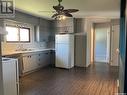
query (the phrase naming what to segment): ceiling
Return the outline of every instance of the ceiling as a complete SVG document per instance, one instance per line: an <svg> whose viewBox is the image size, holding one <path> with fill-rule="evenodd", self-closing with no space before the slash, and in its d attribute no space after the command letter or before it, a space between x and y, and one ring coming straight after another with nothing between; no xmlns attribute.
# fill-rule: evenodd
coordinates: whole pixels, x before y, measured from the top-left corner
<svg viewBox="0 0 127 95"><path fill-rule="evenodd" d="M79 12L75 13L73 13L73 16L78 18L93 17L98 17L115 18L119 18L120 10L120 0L63 0L63 2L61 4L66 8L64 9L70 8L74 8L79 9ZM53 10L52 6L58 4L58 1L56 0L15 0L15 5L17 10L27 13L37 16L47 18L51 18L51 17L53 13L50 11L54 11ZM43 12L40 12L41 11Z"/></svg>

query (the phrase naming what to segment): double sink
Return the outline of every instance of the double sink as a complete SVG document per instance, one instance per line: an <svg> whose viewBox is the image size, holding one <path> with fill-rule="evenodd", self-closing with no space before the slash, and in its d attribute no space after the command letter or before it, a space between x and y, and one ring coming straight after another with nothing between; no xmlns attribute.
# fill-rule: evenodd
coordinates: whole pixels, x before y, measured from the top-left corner
<svg viewBox="0 0 127 95"><path fill-rule="evenodd" d="M10 52L5 52L1 54L4 56L8 55L17 54L28 53L37 52L50 50L55 50L52 48L49 48L45 49L23 49L17 50Z"/></svg>

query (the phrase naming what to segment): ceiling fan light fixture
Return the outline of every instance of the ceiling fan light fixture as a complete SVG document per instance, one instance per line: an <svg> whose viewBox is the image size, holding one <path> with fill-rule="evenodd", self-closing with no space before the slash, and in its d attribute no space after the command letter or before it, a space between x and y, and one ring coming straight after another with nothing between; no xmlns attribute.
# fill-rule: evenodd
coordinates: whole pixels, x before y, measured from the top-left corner
<svg viewBox="0 0 127 95"><path fill-rule="evenodd" d="M55 19L58 20L65 20L66 18L66 16L62 15L57 15Z"/></svg>

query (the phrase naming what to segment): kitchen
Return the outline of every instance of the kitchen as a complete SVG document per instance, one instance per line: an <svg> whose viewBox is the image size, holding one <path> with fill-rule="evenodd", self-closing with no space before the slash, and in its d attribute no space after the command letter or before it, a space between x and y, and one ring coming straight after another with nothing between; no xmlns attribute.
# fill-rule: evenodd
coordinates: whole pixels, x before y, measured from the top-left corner
<svg viewBox="0 0 127 95"><path fill-rule="evenodd" d="M29 89L30 86L35 86L38 85L36 83L34 84L34 82L28 79L29 76L35 75L37 78L38 76L35 75L38 71L43 71L47 74L51 75L50 78L51 78L52 75L51 74L55 74L51 72L55 72L64 75L64 73L61 71L62 70L66 72L65 74L68 72L69 75L74 70L70 68L73 68L75 65L76 67L77 73L76 72L72 73L71 77L73 77L73 74L77 74L78 72L80 72L80 69L82 70L83 69L82 73L84 70L87 70L87 68L85 68L90 66L92 62L91 61L92 61L91 55L92 56L92 49L91 49L92 42L91 42L91 31L92 31L93 25L94 23L105 23L105 22L110 22L111 27L119 24L119 19L108 19L106 18L105 20L104 18L70 18L70 19L66 19L62 21L49 20L41 17L38 17L21 11L16 11L15 18L1 20L1 26L2 26L6 28L6 30L8 33L5 33L4 36L3 35L1 36L1 40L2 40L1 45L2 45L2 57L15 58L18 59L18 68L17 69L19 69L19 76L20 76L20 79L17 79L19 83L16 83L18 89L17 92L19 94L20 93L20 95L43 95L42 92L45 93L44 95L55 95L56 94L56 92L47 93L50 91L43 92L44 91L44 89L47 89L48 87L46 84L42 85L39 83L41 85L40 89L42 87L45 85L46 88L44 88L43 91L39 93L40 92L32 91L33 89L31 88ZM70 60L72 61L72 66L69 67L68 66L64 66L62 67L62 65L57 65L57 58L60 57L60 55L57 55L57 49L59 51L59 45L58 48L57 48L57 37L61 36L60 38L62 38L63 35L67 35L69 39L68 40L70 40L71 37L69 36L68 35L73 35L72 41L70 41L69 45L72 43L72 46L67 47L68 50L70 55L68 55L68 52L67 53L66 57L65 57L66 50L64 50L66 47L60 47L60 54L62 55L61 58L63 57L63 59L61 59L69 64L70 65ZM67 69L59 69L56 68L56 71L55 71L55 67L66 68L67 67ZM30 92L25 92L26 89L23 88L27 88L28 85L28 89L27 90L31 90ZM10 33L12 32L11 30L15 31L16 33L15 34ZM48 69L50 72L48 73L45 70ZM67 39L66 36L63 37L64 40L66 38L67 41ZM50 77L45 75L43 77ZM22 84L24 81L26 84ZM58 91L57 93L62 93ZM67 95L72 95L72 93ZM33 82L34 85L32 85L32 82ZM62 34L62 36L58 34ZM14 38L12 36L16 36ZM84 68L80 68L80 67L84 67ZM13 94L13 95L17 95L17 94ZM22 34L22 33L25 33L25 34ZM67 71L70 70L70 72ZM53 79L55 76L53 76ZM56 77L56 80L57 80L57 77ZM30 84L27 84L27 82ZM50 88L50 89L53 89L53 88ZM5 95L8 95L8 94L5 94ZM64 58L66 58L65 60ZM61 73L59 73L60 71ZM67 79L65 78L65 80ZM24 79L26 79L25 81ZM59 80L58 82L60 82ZM114 85L116 85L115 83ZM78 95L77 93L76 95ZM71 59L70 56L71 56ZM68 60L69 60L69 63ZM41 75L41 74L38 74ZM33 79L34 79L34 76ZM35 78L36 81L36 78ZM76 89L76 88L73 88ZM58 78L59 79L59 77ZM69 77L71 79L70 77ZM49 84L50 85L50 83ZM78 89L77 90L78 91ZM69 92L69 91L67 90Z"/></svg>

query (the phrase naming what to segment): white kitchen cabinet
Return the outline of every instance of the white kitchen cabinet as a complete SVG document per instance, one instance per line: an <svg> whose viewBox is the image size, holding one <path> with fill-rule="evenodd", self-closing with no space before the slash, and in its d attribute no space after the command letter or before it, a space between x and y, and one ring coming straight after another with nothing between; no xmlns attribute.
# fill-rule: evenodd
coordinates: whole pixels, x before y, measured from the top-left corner
<svg viewBox="0 0 127 95"><path fill-rule="evenodd" d="M34 32L35 31L34 37L36 42L48 42L49 40L50 32L49 31L49 27L45 27L45 26L38 25L38 26L33 27L35 28Z"/></svg>
<svg viewBox="0 0 127 95"><path fill-rule="evenodd" d="M74 21L74 32L77 33L85 33L86 32L84 26L85 28L85 23L86 25L85 20L84 18L75 18Z"/></svg>
<svg viewBox="0 0 127 95"><path fill-rule="evenodd" d="M50 51L44 51L42 52L38 52L32 53L22 54L22 62L23 68L22 73L26 73L37 69L41 68L50 64L50 57L51 59L50 55Z"/></svg>
<svg viewBox="0 0 127 95"><path fill-rule="evenodd" d="M30 71L30 65L29 60L29 56L26 56L22 57L23 69L23 73Z"/></svg>
<svg viewBox="0 0 127 95"><path fill-rule="evenodd" d="M34 70L38 68L38 66L37 62L38 64L37 59L37 55L35 54L31 55L30 53L29 55L25 56L22 57L23 69L23 73L24 73Z"/></svg>
<svg viewBox="0 0 127 95"><path fill-rule="evenodd" d="M44 53L44 58L45 60L44 59L45 66L49 65L50 63L50 51L48 51Z"/></svg>
<svg viewBox="0 0 127 95"><path fill-rule="evenodd" d="M40 18L39 24L34 27L35 35L34 33L35 37L35 41L38 42L49 42L49 38L51 34L50 29L50 21L46 20L41 20Z"/></svg>
<svg viewBox="0 0 127 95"><path fill-rule="evenodd" d="M39 58L38 56L39 63L39 66L42 67L43 67L50 64L50 52L48 51L44 52L42 52L38 54Z"/></svg>
<svg viewBox="0 0 127 95"><path fill-rule="evenodd" d="M70 19L60 20L59 20L55 22L56 24L55 23L56 27L56 32L59 33L74 33L74 19L72 18L68 18Z"/></svg>

